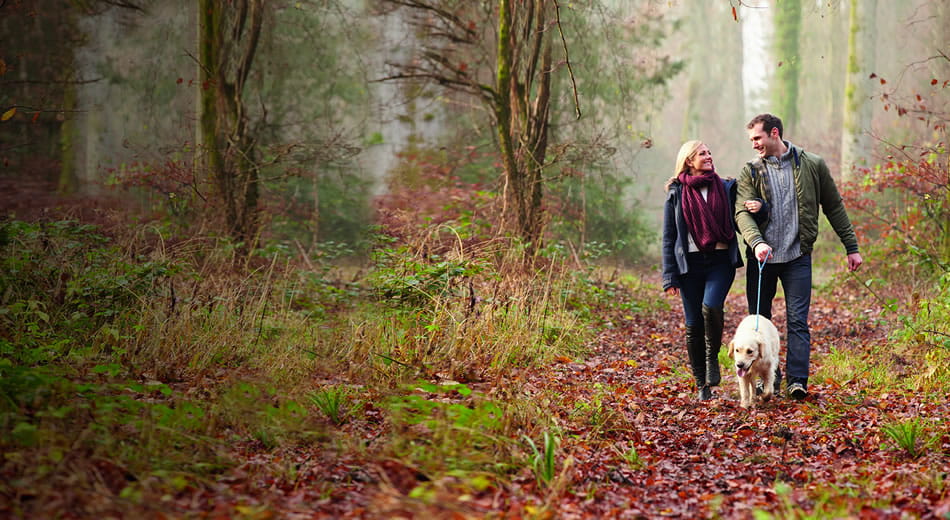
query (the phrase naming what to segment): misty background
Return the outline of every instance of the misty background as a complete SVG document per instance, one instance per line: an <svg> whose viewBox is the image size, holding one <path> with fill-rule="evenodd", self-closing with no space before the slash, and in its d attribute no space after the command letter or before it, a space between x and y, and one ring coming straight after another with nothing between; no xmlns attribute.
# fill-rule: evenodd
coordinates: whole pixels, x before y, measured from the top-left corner
<svg viewBox="0 0 950 520"><path fill-rule="evenodd" d="M733 177L752 156L744 125L754 114L770 111L785 119L787 140L825 157L835 175L849 174L852 163L891 154L887 144L934 139L925 122L913 117L918 104L933 112L946 112L946 89L933 78L947 78L948 60L935 58L948 46L948 5L941 1L888 2L829 0L672 0L564 2L562 22L582 117L576 120L570 74L560 61L551 139L570 146L550 171L563 182L552 187L564 201L585 193L584 225L565 224L590 240L637 242L628 254L656 253L664 181L670 177L675 154L682 141L699 138L710 145L719 174ZM261 151L262 177L273 182L263 204L282 216L271 223L287 236L306 235L307 241L351 240L372 221L372 200L387 192L408 151L434 150L450 159L492 152L491 115L472 98L436 85L391 80L394 63L411 62L425 45L411 15L384 2L361 0L269 2L247 98ZM189 175L189 156L195 149L199 83L197 2L182 0L140 2L136 10L103 3L82 10L51 0L37 0L30 8L2 13L4 73L0 104L18 109L0 128L3 176L47 179L63 191L96 194L117 186L138 185L136 196L143 205L168 204L186 182L174 178ZM475 165L467 179L499 190L500 166L489 158ZM843 161L843 139L859 139L856 156ZM870 30L854 32L853 9L859 9ZM584 191L600 183L599 197L615 196L602 205ZM849 53L856 44L862 54L849 70ZM492 28L486 27L486 47L490 49ZM859 117L849 131L846 117ZM848 71L858 80L850 87ZM846 102L850 91L858 103Z"/></svg>

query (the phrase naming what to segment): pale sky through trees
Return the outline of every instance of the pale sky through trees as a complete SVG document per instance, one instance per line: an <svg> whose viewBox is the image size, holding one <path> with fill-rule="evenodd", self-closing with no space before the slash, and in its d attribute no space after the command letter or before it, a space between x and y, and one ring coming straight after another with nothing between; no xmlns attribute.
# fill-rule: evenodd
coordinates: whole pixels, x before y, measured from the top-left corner
<svg viewBox="0 0 950 520"><path fill-rule="evenodd" d="M773 11L769 7L769 2L765 0L753 1L744 4L744 8L740 11L742 31L743 55L742 75L745 104L745 119L750 119L757 114L768 111L770 102L768 91L769 78L773 75L768 64L770 60L770 46L774 36L774 27L772 21Z"/></svg>

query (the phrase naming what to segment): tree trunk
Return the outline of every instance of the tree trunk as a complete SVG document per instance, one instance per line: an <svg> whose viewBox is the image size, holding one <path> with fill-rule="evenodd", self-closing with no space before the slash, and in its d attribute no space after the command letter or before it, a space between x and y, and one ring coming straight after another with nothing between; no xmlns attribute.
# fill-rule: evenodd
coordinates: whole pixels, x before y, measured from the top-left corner
<svg viewBox="0 0 950 520"><path fill-rule="evenodd" d="M777 115L782 118L785 135L794 135L796 125L798 121L798 110L797 101L799 89L799 74L800 68L799 37L801 26L801 5L800 0L782 0L777 3L774 17L775 29L775 51L776 67L775 88L771 90L773 94L773 105Z"/></svg>
<svg viewBox="0 0 950 520"><path fill-rule="evenodd" d="M876 14L877 0L850 0L849 58L846 79L841 158L841 175L844 180L853 180L855 169L869 165L872 148L870 134L872 119L872 105L869 101L872 95L873 83L869 76L874 70L875 64Z"/></svg>
<svg viewBox="0 0 950 520"><path fill-rule="evenodd" d="M550 29L545 27L548 9L543 0L530 0L516 15L509 0L501 0L499 7L496 76L493 109L505 173L505 219L509 227L515 230L533 252L539 247L543 228L543 169L547 151L551 96L551 77L553 62Z"/></svg>
<svg viewBox="0 0 950 520"><path fill-rule="evenodd" d="M259 186L258 171L255 159L255 144L251 135L244 97L245 87L257 48L263 21L263 0L243 0L235 2L219 0L199 0L201 82L200 101L201 112L200 121L204 156L202 162L213 182L223 208L225 223L228 233L247 247L256 239L259 222Z"/></svg>
<svg viewBox="0 0 950 520"><path fill-rule="evenodd" d="M63 89L62 113L63 117L58 136L60 167L57 190L60 194L75 194L81 187L80 176L79 147L82 142L78 110L79 86L76 81L81 74L77 69L78 66L74 49L70 46L63 52L61 68L58 73L58 79L62 81ZM60 13L63 24L60 34L68 42L68 34L75 34L79 32L77 15L69 8ZM86 178L94 178L94 172L86 172ZM51 141L55 142L55 136L50 135Z"/></svg>
<svg viewBox="0 0 950 520"><path fill-rule="evenodd" d="M420 41L425 42L417 58L397 66L400 72L387 79L414 79L436 83L457 91L477 96L493 116L495 135L504 173L502 228L522 238L530 252L538 249L543 233L544 171L549 138L552 80L554 65L552 37L559 32L557 2L550 0L497 0L497 11L485 9L486 5L476 2L450 2L431 0L386 0L392 7L413 9L415 25L421 29ZM494 50L494 70L468 71L467 63L479 49L479 24L465 20L468 15L498 16L489 23L498 30ZM442 42L447 39L464 47L464 51ZM479 78L491 75L494 84L482 83ZM491 59L473 58L489 63Z"/></svg>
<svg viewBox="0 0 950 520"><path fill-rule="evenodd" d="M507 219L513 210L520 220L520 206L518 194L522 192L523 179L519 172L511 137L511 125L512 115L510 94L511 89L512 43L510 37L511 13L511 6L508 0L499 0L497 55L495 86L495 100L492 107L495 115L497 136L505 172L505 182L503 194L504 207L503 218Z"/></svg>
<svg viewBox="0 0 950 520"><path fill-rule="evenodd" d="M60 153L61 165L57 191L62 194L72 194L77 192L79 188L79 178L77 170L77 139L78 135L76 115L78 88L73 79L72 74L66 74L64 87L63 110L65 117L60 129Z"/></svg>
<svg viewBox="0 0 950 520"><path fill-rule="evenodd" d="M232 191L226 186L222 186L220 182L226 182L225 176L221 173L224 169L222 154L219 143L218 113L214 86L220 43L220 14L215 0L198 0L198 6L200 79L199 84L199 104L200 108L199 125L200 147L197 151L201 154L195 162L201 165L208 175L218 183L217 188L222 195ZM230 222L234 215L226 215L226 219Z"/></svg>
<svg viewBox="0 0 950 520"><path fill-rule="evenodd" d="M936 44L936 50L942 53L944 59L932 61L932 73L934 78L950 77L950 27L950 6L945 2L937 2L935 6L935 21L933 35L933 40ZM946 265L950 265L950 219L945 219L942 229L941 261ZM944 173L950 182L950 154L945 154ZM946 215L950 210L950 189L946 189L944 205Z"/></svg>

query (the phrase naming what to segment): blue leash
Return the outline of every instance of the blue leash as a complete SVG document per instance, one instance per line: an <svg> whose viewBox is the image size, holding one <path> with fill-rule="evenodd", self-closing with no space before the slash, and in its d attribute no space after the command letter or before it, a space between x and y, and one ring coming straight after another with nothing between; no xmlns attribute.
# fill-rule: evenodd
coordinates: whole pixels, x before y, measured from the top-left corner
<svg viewBox="0 0 950 520"><path fill-rule="evenodd" d="M755 330L758 331L759 329L760 304L761 296L761 289L762 277L763 271L768 259L772 256L771 250L763 261L758 262L759 269L758 282L757 294L756 309L756 321Z"/></svg>

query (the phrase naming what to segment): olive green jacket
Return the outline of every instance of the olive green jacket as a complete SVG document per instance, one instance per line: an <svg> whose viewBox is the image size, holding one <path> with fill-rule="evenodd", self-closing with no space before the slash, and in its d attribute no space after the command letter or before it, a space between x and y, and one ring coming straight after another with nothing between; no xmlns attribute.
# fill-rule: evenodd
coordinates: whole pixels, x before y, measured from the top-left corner
<svg viewBox="0 0 950 520"><path fill-rule="evenodd" d="M859 251L857 239L838 190L823 159L819 156L805 151L786 141L792 151L794 183L796 188L799 217L799 235L802 255L811 253L819 231L818 209L819 205L849 255ZM759 198L770 204L774 203L765 164L760 157L746 164L739 175L735 211L736 222L744 240L750 248L754 248L757 244L763 242L762 231L768 227L769 218L759 223L743 205L746 200ZM772 205L772 212L780 210Z"/></svg>

